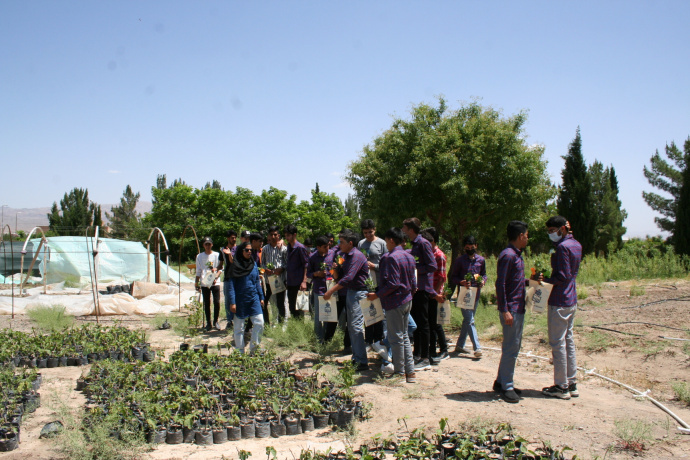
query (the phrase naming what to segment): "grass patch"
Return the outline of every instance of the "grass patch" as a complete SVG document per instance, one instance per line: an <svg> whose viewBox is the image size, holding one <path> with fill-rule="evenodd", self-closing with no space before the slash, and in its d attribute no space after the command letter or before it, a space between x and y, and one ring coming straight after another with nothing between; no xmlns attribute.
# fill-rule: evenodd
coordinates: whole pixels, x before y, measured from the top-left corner
<svg viewBox="0 0 690 460"><path fill-rule="evenodd" d="M615 426L614 433L619 440L618 445L621 449L640 452L646 449L647 445L652 439L652 424L642 420L621 419L614 421Z"/></svg>
<svg viewBox="0 0 690 460"><path fill-rule="evenodd" d="M588 298L589 294L589 292L587 288L585 287L578 287L577 290L577 299L579 300L583 300Z"/></svg>
<svg viewBox="0 0 690 460"><path fill-rule="evenodd" d="M646 294L646 290L644 286L632 285L629 293L630 297L632 297L641 296Z"/></svg>
<svg viewBox="0 0 690 460"><path fill-rule="evenodd" d="M39 304L27 309L27 314L32 321L36 322L38 328L44 331L57 332L62 331L72 326L74 322L74 317L65 313L66 308L62 305L54 305L50 306Z"/></svg>
<svg viewBox="0 0 690 460"><path fill-rule="evenodd" d="M301 318L290 318L287 322L281 323L276 323L264 329L264 337L272 340L264 342L268 351L276 348L280 348L289 350L293 352L299 349L309 351L315 351L316 337L312 321L306 321Z"/></svg>
<svg viewBox="0 0 690 460"><path fill-rule="evenodd" d="M542 313L536 313L526 312L523 330L523 337L530 336L535 336L540 339L545 339L548 343L548 317L546 312Z"/></svg>
<svg viewBox="0 0 690 460"><path fill-rule="evenodd" d="M589 352L602 352L618 345L619 341L606 332L594 329L584 334L584 348Z"/></svg>
<svg viewBox="0 0 690 460"><path fill-rule="evenodd" d="M670 383L675 394L676 399L681 402L689 406L690 406L690 386L685 382L679 381Z"/></svg>
<svg viewBox="0 0 690 460"><path fill-rule="evenodd" d="M647 357L654 356L666 349L666 343L661 341L647 340L641 338L638 340L632 341L632 345L635 349L643 354Z"/></svg>

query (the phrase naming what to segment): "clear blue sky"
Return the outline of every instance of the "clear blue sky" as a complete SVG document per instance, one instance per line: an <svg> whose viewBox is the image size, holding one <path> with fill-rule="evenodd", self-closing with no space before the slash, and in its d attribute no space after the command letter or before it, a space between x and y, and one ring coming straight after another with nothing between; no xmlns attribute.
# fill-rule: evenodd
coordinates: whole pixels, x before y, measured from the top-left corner
<svg viewBox="0 0 690 460"><path fill-rule="evenodd" d="M0 4L0 151L2 162L2 203L15 208L49 206L74 187L87 187L92 201L116 203L128 183L148 202L157 174L166 174L169 180L180 177L197 188L216 178L226 190L241 186L258 192L273 185L307 200L315 182L344 198L350 189L342 182L348 163L359 155L363 146L391 125L392 115L405 116L413 105L444 95L452 107L476 98L508 115L528 110L527 142L544 144L553 182L559 183L563 156L580 125L585 159L614 165L619 178L623 205L628 212L628 235L658 234L653 213L641 199L641 190L651 190L641 172L655 150L674 140L681 145L690 132L690 1L455 1L451 2L359 1L16 1L4 0Z"/></svg>

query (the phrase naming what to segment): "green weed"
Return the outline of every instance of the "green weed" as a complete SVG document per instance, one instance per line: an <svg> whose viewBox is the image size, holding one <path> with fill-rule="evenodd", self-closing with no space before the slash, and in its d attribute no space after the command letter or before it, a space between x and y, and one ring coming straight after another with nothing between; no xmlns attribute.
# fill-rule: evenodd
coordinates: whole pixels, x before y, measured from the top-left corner
<svg viewBox="0 0 690 460"><path fill-rule="evenodd" d="M580 300L588 299L589 293L586 287L578 287L577 290L577 299Z"/></svg>
<svg viewBox="0 0 690 460"><path fill-rule="evenodd" d="M50 306L39 304L27 309L27 313L31 320L37 323L37 327L44 331L61 331L70 327L71 327L74 322L74 317L65 313L66 308L61 305L54 305Z"/></svg>
<svg viewBox="0 0 690 460"><path fill-rule="evenodd" d="M646 450L646 444L652 440L652 424L642 420L619 419L614 422L615 426L614 433L619 440L619 447L625 450L638 451Z"/></svg>
<svg viewBox="0 0 690 460"><path fill-rule="evenodd" d="M306 321L300 318L290 318L287 322L276 324L272 327L268 327L264 329L264 336L272 340L264 342L269 350L275 348L281 348L289 350L293 352L299 349L310 351L314 351L316 340L313 323L312 321Z"/></svg>
<svg viewBox="0 0 690 460"><path fill-rule="evenodd" d="M686 404L690 406L690 386L686 382L678 381L676 382L672 382L671 386L675 394L677 400Z"/></svg>
<svg viewBox="0 0 690 460"><path fill-rule="evenodd" d="M644 286L632 285L630 289L630 294L629 292L630 297L641 296L646 294L646 290Z"/></svg>
<svg viewBox="0 0 690 460"><path fill-rule="evenodd" d="M596 329L594 329L584 334L584 348L589 352L602 352L607 350L610 348L618 345L619 341L607 333Z"/></svg>

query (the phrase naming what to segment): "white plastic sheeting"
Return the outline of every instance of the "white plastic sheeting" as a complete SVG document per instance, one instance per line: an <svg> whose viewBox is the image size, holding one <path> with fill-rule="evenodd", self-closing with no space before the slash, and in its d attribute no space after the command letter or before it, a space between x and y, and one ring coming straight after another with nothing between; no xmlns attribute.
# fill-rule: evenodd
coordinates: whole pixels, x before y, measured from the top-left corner
<svg viewBox="0 0 690 460"><path fill-rule="evenodd" d="M144 281L153 282L155 270L154 265L154 254L148 254L145 247L142 243L108 238L99 238L96 272L98 276L98 283L106 283L117 282L121 284L128 284L135 281ZM43 259L39 266L40 275L45 276L47 263L47 283L51 284L69 280L83 284L91 283L91 273L94 269L93 246L95 242L94 238L64 236L62 237L48 237L46 242L50 252L44 257L42 248L39 256ZM168 274L171 282L178 283L178 271L169 268L161 260L161 282L168 282ZM180 283L189 283L194 282L181 274ZM32 239L33 247L37 247L41 239ZM31 262L25 259L24 264L26 269Z"/></svg>
<svg viewBox="0 0 690 460"><path fill-rule="evenodd" d="M93 295L89 290L82 290L75 288L64 288L64 282L47 286L47 294L43 294L43 287L36 287L25 290L28 297L14 297L14 308L15 314L25 314L27 308L39 305L51 306L60 305L65 307L65 313L76 316L95 315L95 309ZM143 315L172 312L178 310L178 287L168 286L168 293L151 295L139 300L126 293L121 293L110 295L99 295L99 315ZM12 303L11 290L1 290L0 295L0 315L10 315L12 311ZM183 290L179 296L183 305L189 303L190 299L198 295L192 290Z"/></svg>

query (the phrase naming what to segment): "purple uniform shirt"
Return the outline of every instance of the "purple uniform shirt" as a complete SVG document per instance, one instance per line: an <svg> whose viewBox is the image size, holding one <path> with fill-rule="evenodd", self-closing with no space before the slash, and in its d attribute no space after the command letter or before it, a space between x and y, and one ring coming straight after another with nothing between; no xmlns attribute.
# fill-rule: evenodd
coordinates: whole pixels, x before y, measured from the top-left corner
<svg viewBox="0 0 690 460"><path fill-rule="evenodd" d="M287 247L287 264L286 271L287 275L286 282L286 286L299 286L304 280L305 268L306 268L309 256L309 251L303 244L296 240L294 246L289 244Z"/></svg>
<svg viewBox="0 0 690 460"><path fill-rule="evenodd" d="M415 239L412 243L412 247L410 253L416 261L416 265L418 282L418 290L433 294L437 294L434 289L433 284L433 275L437 268L437 266L432 247L430 242L419 235Z"/></svg>
<svg viewBox="0 0 690 460"><path fill-rule="evenodd" d="M568 234L555 244L555 251L551 256L551 260L552 274L551 278L543 279L546 282L554 285L548 301L548 305L563 307L571 307L577 304L576 279L582 257L582 248L579 242L573 238L573 236Z"/></svg>
<svg viewBox="0 0 690 460"><path fill-rule="evenodd" d="M395 309L412 300L412 295L416 291L415 270L415 259L398 245L392 251L384 254L379 261L379 267L380 283L377 288L376 292L381 301L382 307L387 310Z"/></svg>
<svg viewBox="0 0 690 460"><path fill-rule="evenodd" d="M309 258L307 266L307 277L312 279L312 290L319 295L324 295L327 290L326 287L326 280L332 276L329 271L335 252L329 251L323 257L316 251L314 251ZM313 276L314 272L322 271L321 265L325 263L327 265L326 274L327 274L327 278Z"/></svg>
<svg viewBox="0 0 690 460"><path fill-rule="evenodd" d="M464 280L467 273L476 274L482 276L485 284L487 281L485 262L485 258L480 255L476 254L473 260L467 254L463 254L457 258L453 264L450 274L450 279L453 284L458 285ZM471 284L472 286L476 286L476 282L473 280Z"/></svg>
<svg viewBox="0 0 690 460"><path fill-rule="evenodd" d="M365 282L369 275L369 271L367 259L358 249L353 247L353 249L348 253L343 255L345 260L343 266L343 277L338 280L338 284L349 290L360 291L365 291L367 290Z"/></svg>
<svg viewBox="0 0 690 460"><path fill-rule="evenodd" d="M522 252L510 243L507 248L502 251L498 257L497 266L496 293L498 306L498 310L502 312L510 311L512 313L525 313L525 286L528 281L524 276L524 261L521 255Z"/></svg>

